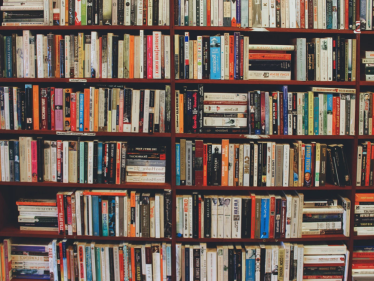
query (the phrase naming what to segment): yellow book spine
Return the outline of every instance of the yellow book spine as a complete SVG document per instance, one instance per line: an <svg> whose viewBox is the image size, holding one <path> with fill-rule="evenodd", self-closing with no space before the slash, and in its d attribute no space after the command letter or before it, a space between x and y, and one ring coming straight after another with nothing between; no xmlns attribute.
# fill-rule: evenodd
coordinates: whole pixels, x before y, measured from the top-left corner
<svg viewBox="0 0 374 281"><path fill-rule="evenodd" d="M82 33L78 33L78 78L83 78L84 70L84 34Z"/></svg>
<svg viewBox="0 0 374 281"><path fill-rule="evenodd" d="M314 96L313 92L308 92L308 134L310 135L314 135L313 124L314 126Z"/></svg>
<svg viewBox="0 0 374 281"><path fill-rule="evenodd" d="M184 133L184 94L180 94L179 97L179 122L180 132L178 133Z"/></svg>

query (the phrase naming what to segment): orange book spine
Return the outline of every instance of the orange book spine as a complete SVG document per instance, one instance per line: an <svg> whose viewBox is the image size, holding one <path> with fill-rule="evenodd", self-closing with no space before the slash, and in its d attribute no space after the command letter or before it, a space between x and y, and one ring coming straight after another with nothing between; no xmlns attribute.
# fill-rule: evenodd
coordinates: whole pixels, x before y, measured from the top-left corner
<svg viewBox="0 0 374 281"><path fill-rule="evenodd" d="M363 202L374 202L374 194L370 193L356 193L355 196L355 201L356 203Z"/></svg>
<svg viewBox="0 0 374 281"><path fill-rule="evenodd" d="M65 26L66 26L70 25L68 24L69 18L69 1L65 1Z"/></svg>
<svg viewBox="0 0 374 281"><path fill-rule="evenodd" d="M231 16L231 27L237 27L236 18L236 14L232 15ZM234 1L233 3L229 3L232 5L236 5L236 4Z"/></svg>
<svg viewBox="0 0 374 281"><path fill-rule="evenodd" d="M222 142L222 158L221 177L221 186L228 186L228 162L229 144L229 140L227 139L223 139Z"/></svg>
<svg viewBox="0 0 374 281"><path fill-rule="evenodd" d="M98 118L99 112L98 114L99 106L98 108L99 93L99 89L95 89L94 94L94 131L97 132L98 130Z"/></svg>
<svg viewBox="0 0 374 281"><path fill-rule="evenodd" d="M184 94L180 94L179 97L179 122L180 132L178 133L184 133Z"/></svg>
<svg viewBox="0 0 374 281"><path fill-rule="evenodd" d="M132 277L132 281L135 281L136 279L135 263L135 251L134 247L131 247L131 263Z"/></svg>
<svg viewBox="0 0 374 281"><path fill-rule="evenodd" d="M88 88L86 89L84 89L84 131L89 131L89 127L90 111L90 89Z"/></svg>
<svg viewBox="0 0 374 281"><path fill-rule="evenodd" d="M119 259L120 275L120 280L124 280L124 259L123 250L123 246L120 246L119 249Z"/></svg>
<svg viewBox="0 0 374 281"><path fill-rule="evenodd" d="M371 142L369 141L367 141L367 154L366 169L365 182L365 186L369 186L370 178L370 172L371 156Z"/></svg>
<svg viewBox="0 0 374 281"><path fill-rule="evenodd" d="M51 206L55 207L56 205L56 203L50 202L25 202L17 201L16 204L18 206Z"/></svg>
<svg viewBox="0 0 374 281"><path fill-rule="evenodd" d="M208 3L206 3L207 7L207 26L211 26L211 0L207 0L206 2Z"/></svg>
<svg viewBox="0 0 374 281"><path fill-rule="evenodd" d="M229 40L229 80L234 80L234 36L232 35L230 35Z"/></svg>
<svg viewBox="0 0 374 281"><path fill-rule="evenodd" d="M251 238L254 239L255 237L255 222L256 224L255 215L256 211L255 207L256 196L253 194L251 194L251 225Z"/></svg>
<svg viewBox="0 0 374 281"><path fill-rule="evenodd" d="M349 2L351 1L345 1L345 28L346 30L349 29Z"/></svg>
<svg viewBox="0 0 374 281"><path fill-rule="evenodd" d="M67 267L68 271L67 269L67 274L68 280L71 280L71 272L70 268L71 270L70 257L70 249L67 248L66 251Z"/></svg>
<svg viewBox="0 0 374 281"><path fill-rule="evenodd" d="M131 36L130 34L129 54L129 79L134 78L134 36Z"/></svg>
<svg viewBox="0 0 374 281"><path fill-rule="evenodd" d="M38 130L40 129L39 126L39 86L37 85L33 85L33 128L34 130Z"/></svg>
<svg viewBox="0 0 374 281"><path fill-rule="evenodd" d="M291 54L280 54L262 53L252 53L252 50L250 54L249 52L248 59L251 60L291 60Z"/></svg>
<svg viewBox="0 0 374 281"><path fill-rule="evenodd" d="M61 35L56 35L55 38L55 67L56 65L55 72L55 78L60 78L60 45L60 41L62 37Z"/></svg>
<svg viewBox="0 0 374 281"><path fill-rule="evenodd" d="M203 186L207 186L207 157L208 151L207 153L208 147L208 145L206 144L204 144L203 153Z"/></svg>
<svg viewBox="0 0 374 281"><path fill-rule="evenodd" d="M135 219L135 217L131 216L130 231L130 237L136 237L136 233L135 222L133 219ZM131 192L130 202L131 212L131 213L135 214L135 208L136 204L135 199L135 192Z"/></svg>
<svg viewBox="0 0 374 281"><path fill-rule="evenodd" d="M120 184L121 182L121 143L119 142L117 142L117 146L116 159L116 184Z"/></svg>
<svg viewBox="0 0 374 281"><path fill-rule="evenodd" d="M83 195L101 196L121 196L126 197L127 195L127 193L123 192L105 192L99 191L101 192L93 191L86 191L82 193L84 194ZM56 206L55 204L54 206Z"/></svg>

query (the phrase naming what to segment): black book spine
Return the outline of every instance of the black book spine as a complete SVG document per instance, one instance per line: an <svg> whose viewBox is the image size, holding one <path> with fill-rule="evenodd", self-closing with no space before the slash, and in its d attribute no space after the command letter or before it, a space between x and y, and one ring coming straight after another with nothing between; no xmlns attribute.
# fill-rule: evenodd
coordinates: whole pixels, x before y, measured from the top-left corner
<svg viewBox="0 0 374 281"><path fill-rule="evenodd" d="M189 248L186 247L185 250L185 280L190 280L190 252Z"/></svg>
<svg viewBox="0 0 374 281"><path fill-rule="evenodd" d="M192 111L192 120L191 118L192 126L192 133L196 133L198 132L199 122L198 118L199 110L199 98L198 93L197 91L193 91L192 94L192 101L191 99L192 105L191 103Z"/></svg>
<svg viewBox="0 0 374 281"><path fill-rule="evenodd" d="M171 237L172 233L172 197L171 190L165 190L164 193L164 237L169 238Z"/></svg>
<svg viewBox="0 0 374 281"><path fill-rule="evenodd" d="M103 25L103 0L98 0L98 17L99 25Z"/></svg>
<svg viewBox="0 0 374 281"><path fill-rule="evenodd" d="M15 156L14 145L14 141L9 141L9 164L10 182L16 181L15 180L15 171L14 164Z"/></svg>
<svg viewBox="0 0 374 281"><path fill-rule="evenodd" d="M263 145L262 143L258 143L258 175L257 186L262 186L262 151L263 153L262 149Z"/></svg>
<svg viewBox="0 0 374 281"><path fill-rule="evenodd" d="M212 171L213 173L212 164L212 144L208 144L208 148L207 163L207 185L210 186L212 185Z"/></svg>
<svg viewBox="0 0 374 281"><path fill-rule="evenodd" d="M13 130L14 130L14 108L13 101L14 103L13 94L13 89L12 87L8 87L9 93L9 113L10 129Z"/></svg>
<svg viewBox="0 0 374 281"><path fill-rule="evenodd" d="M203 118L204 100L204 91L203 84L199 84L198 87L198 133L202 133L203 125Z"/></svg>
<svg viewBox="0 0 374 281"><path fill-rule="evenodd" d="M337 28L340 29L340 5L341 5L340 1L337 1L337 7L336 5L337 9ZM309 11L308 12L309 14Z"/></svg>
<svg viewBox="0 0 374 281"><path fill-rule="evenodd" d="M348 25L349 23L348 27L349 29L353 29L353 0L347 0L349 5L348 10Z"/></svg>
<svg viewBox="0 0 374 281"><path fill-rule="evenodd" d="M281 230L281 202L282 202L281 198L277 198L279 199L276 199L275 214L275 221L274 234L274 238L278 239L280 238Z"/></svg>
<svg viewBox="0 0 374 281"><path fill-rule="evenodd" d="M69 5L69 9L68 12L69 10L68 17L69 15L68 22L69 26L75 25L75 0L69 0L68 5Z"/></svg>
<svg viewBox="0 0 374 281"><path fill-rule="evenodd" d="M63 78L65 77L65 51L64 53L65 46L64 41L66 40L60 40L60 47L59 45L60 51L60 77Z"/></svg>
<svg viewBox="0 0 374 281"><path fill-rule="evenodd" d="M26 128L26 115L25 109L26 111L25 104L25 92L23 91L18 91L19 93L19 95L17 99L20 104L20 111L19 118L20 118L19 122L21 126L21 130L25 130Z"/></svg>
<svg viewBox="0 0 374 281"><path fill-rule="evenodd" d="M212 150L212 156L213 164L212 162L213 167L212 180L212 185L216 186L220 186L221 182L221 151L218 150L220 149L216 147L215 147L213 152Z"/></svg>
<svg viewBox="0 0 374 281"><path fill-rule="evenodd" d="M262 147L263 150L262 155L263 160L262 161L262 186L266 186L266 179L267 171L266 173L267 165L267 147L268 143L264 143Z"/></svg>
<svg viewBox="0 0 374 281"><path fill-rule="evenodd" d="M141 248L135 248L135 274L136 272L135 279L137 281L142 281L142 259Z"/></svg>
<svg viewBox="0 0 374 281"><path fill-rule="evenodd" d="M194 141L192 144L192 186L196 185L195 184L195 173L196 167L195 168L196 163L195 152L196 149Z"/></svg>
<svg viewBox="0 0 374 281"><path fill-rule="evenodd" d="M159 20L159 0L153 0L153 26L158 26Z"/></svg>
<svg viewBox="0 0 374 281"><path fill-rule="evenodd" d="M17 58L16 51L16 34L12 34L12 77L15 78L17 77L17 67L16 56Z"/></svg>
<svg viewBox="0 0 374 281"><path fill-rule="evenodd" d="M119 0L118 3L118 25L124 25L124 0Z"/></svg>
<svg viewBox="0 0 374 281"><path fill-rule="evenodd" d="M253 186L254 176L254 144L252 141L250 144L250 164L249 162L250 168L250 186ZM238 156L239 154L239 148L238 150Z"/></svg>
<svg viewBox="0 0 374 281"><path fill-rule="evenodd" d="M140 90L140 102L139 119L139 132L143 132L144 120L144 90Z"/></svg>
<svg viewBox="0 0 374 281"><path fill-rule="evenodd" d="M276 0L276 26L277 28L281 28L281 0Z"/></svg>
<svg viewBox="0 0 374 281"><path fill-rule="evenodd" d="M192 96L192 91L187 91L185 94L187 98L187 102L185 103L187 107L187 108L185 111L186 121L186 125L184 131L187 133L192 133Z"/></svg>
<svg viewBox="0 0 374 281"><path fill-rule="evenodd" d="M165 125L165 132L167 133L171 132L171 89L169 85L168 84L165 88L165 110L166 114Z"/></svg>
<svg viewBox="0 0 374 281"><path fill-rule="evenodd" d="M86 14L87 20L87 25L92 25L93 23L93 0L87 0L87 16Z"/></svg>
<svg viewBox="0 0 374 281"><path fill-rule="evenodd" d="M131 7L130 11L131 9L130 19L130 23L133 27L135 24L135 0L131 0Z"/></svg>
<svg viewBox="0 0 374 281"><path fill-rule="evenodd" d="M193 196L192 202L193 206L192 212L193 218L193 228L192 235L193 233L193 238L199 238L199 234L198 231L199 227L199 223L198 212L199 214L198 207L198 194L199 193L195 192L191 195Z"/></svg>
<svg viewBox="0 0 374 281"><path fill-rule="evenodd" d="M336 57L337 49L336 40L336 36L335 36L332 38L333 42L333 52L332 56L333 60L333 81L337 81L337 72Z"/></svg>
<svg viewBox="0 0 374 281"><path fill-rule="evenodd" d="M340 38L340 81L345 81L345 40L344 38Z"/></svg>
<svg viewBox="0 0 374 281"><path fill-rule="evenodd" d="M96 139L93 144L94 144L93 150L94 148L93 154L94 152L93 159L93 182L94 184L98 182L97 178L98 178L97 174L98 168L98 142Z"/></svg>
<svg viewBox="0 0 374 281"><path fill-rule="evenodd" d="M64 212L64 216L65 230L65 234L68 235L68 224L67 207L68 203L67 202L67 195L65 194L64 193L63 198Z"/></svg>
<svg viewBox="0 0 374 281"><path fill-rule="evenodd" d="M99 0L93 0L93 23L91 24L95 25L99 25Z"/></svg>
<svg viewBox="0 0 374 281"><path fill-rule="evenodd" d="M315 51L314 44L313 42L309 42L308 44L307 42L307 80L310 81L314 81L315 79Z"/></svg>
<svg viewBox="0 0 374 281"><path fill-rule="evenodd" d="M202 37L203 51L203 71L202 76L203 74L203 79L209 79L210 73L210 41L210 37L208 36L204 36Z"/></svg>
<svg viewBox="0 0 374 281"><path fill-rule="evenodd" d="M118 78L118 36L114 35L112 41L113 39L113 48L112 57L113 55L112 62L112 78Z"/></svg>
<svg viewBox="0 0 374 281"><path fill-rule="evenodd" d="M205 238L211 238L211 198L207 196L204 200L205 209L204 212L204 232Z"/></svg>
<svg viewBox="0 0 374 281"><path fill-rule="evenodd" d="M110 182L108 182L114 184L115 182L116 176L116 143L110 143Z"/></svg>
<svg viewBox="0 0 374 281"><path fill-rule="evenodd" d="M184 68L185 64L184 57L184 36L179 36L179 69L180 70L179 79L184 79Z"/></svg>
<svg viewBox="0 0 374 281"><path fill-rule="evenodd" d="M295 246L291 245L290 250L290 255L289 272L289 276L290 280L294 280L294 269L295 271L294 262L294 247ZM265 277L266 279L266 276Z"/></svg>
<svg viewBox="0 0 374 281"><path fill-rule="evenodd" d="M47 90L47 126L48 130L51 130L51 88L48 87Z"/></svg>
<svg viewBox="0 0 374 281"><path fill-rule="evenodd" d="M255 92L254 95L254 116L254 130L255 134L260 134L261 130L261 97L260 93Z"/></svg>
<svg viewBox="0 0 374 281"><path fill-rule="evenodd" d="M174 3L174 25L177 26L179 25L179 22L181 22L181 17L179 4L179 0L175 0ZM184 17L184 15L182 16ZM182 19L184 20L184 18Z"/></svg>
<svg viewBox="0 0 374 281"><path fill-rule="evenodd" d="M26 117L26 129L29 130L33 130L33 115L32 111L33 105L32 88L30 87L26 87L25 91L26 97L26 103L25 107Z"/></svg>
<svg viewBox="0 0 374 281"><path fill-rule="evenodd" d="M191 0L194 1L196 2L196 26L200 26L200 0Z"/></svg>
<svg viewBox="0 0 374 281"><path fill-rule="evenodd" d="M264 278L265 274L265 270L266 254L266 250L263 246L261 249L260 269L260 280L265 280Z"/></svg>
<svg viewBox="0 0 374 281"><path fill-rule="evenodd" d="M4 76L4 36L2 35L0 35L0 78L3 78Z"/></svg>
<svg viewBox="0 0 374 281"><path fill-rule="evenodd" d="M346 156L344 152L343 146L338 146L337 148L339 153L340 161L340 165L342 176L342 183L347 186L350 186L351 184L351 180L349 166ZM372 163L374 160L374 159L371 159L371 156L368 156L367 160L368 158ZM371 168L371 172L372 174L372 170Z"/></svg>
<svg viewBox="0 0 374 281"><path fill-rule="evenodd" d="M44 142L42 138L43 137L38 137L37 140L37 166L38 178L38 182L43 182L43 178L44 162Z"/></svg>
<svg viewBox="0 0 374 281"><path fill-rule="evenodd" d="M273 96L272 101L272 115L273 131L273 135L278 135L278 113L279 115L278 108L278 94L276 93L271 96Z"/></svg>
<svg viewBox="0 0 374 281"><path fill-rule="evenodd" d="M228 280L235 280L234 273L234 249L228 249Z"/></svg>
<svg viewBox="0 0 374 281"><path fill-rule="evenodd" d="M195 281L199 281L200 279L200 249L193 249L193 280Z"/></svg>
<svg viewBox="0 0 374 281"><path fill-rule="evenodd" d="M251 200L248 198L243 198L242 201L242 238L250 238L251 232L250 216L251 208Z"/></svg>
<svg viewBox="0 0 374 281"><path fill-rule="evenodd" d="M113 248L111 247L109 247L109 265L110 271L109 269L110 275L109 281L114 281L115 278L114 273L115 275L114 268L114 257Z"/></svg>

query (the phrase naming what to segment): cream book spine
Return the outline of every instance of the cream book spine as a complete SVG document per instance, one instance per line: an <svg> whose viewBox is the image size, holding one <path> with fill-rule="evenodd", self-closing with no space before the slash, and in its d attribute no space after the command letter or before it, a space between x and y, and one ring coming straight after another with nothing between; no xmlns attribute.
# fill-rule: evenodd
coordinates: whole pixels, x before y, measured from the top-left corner
<svg viewBox="0 0 374 281"><path fill-rule="evenodd" d="M37 34L36 38L37 40L37 78L44 78L44 58L43 54L44 46L43 48L44 40L44 36L41 34ZM16 41L18 39L17 37ZM18 67L18 64L17 65Z"/></svg>
<svg viewBox="0 0 374 281"><path fill-rule="evenodd" d="M70 142L66 141L61 142L63 143L63 183L68 183L69 181L69 143Z"/></svg>

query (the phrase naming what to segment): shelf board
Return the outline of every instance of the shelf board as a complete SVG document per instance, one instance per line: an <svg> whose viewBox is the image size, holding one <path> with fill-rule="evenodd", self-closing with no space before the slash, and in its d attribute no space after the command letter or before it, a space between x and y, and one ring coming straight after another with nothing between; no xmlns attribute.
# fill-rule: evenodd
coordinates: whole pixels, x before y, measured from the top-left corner
<svg viewBox="0 0 374 281"><path fill-rule="evenodd" d="M101 30L105 31L110 30L129 30L127 31L136 30L164 30L168 31L172 28L169 26L134 26L112 25L88 25L84 26L80 25L75 26L1 26L0 31L5 31L26 30L49 31L77 31L81 32L82 31L90 31Z"/></svg>
<svg viewBox="0 0 374 281"><path fill-rule="evenodd" d="M374 191L374 186L356 186L356 190L370 190Z"/></svg>
<svg viewBox="0 0 374 281"><path fill-rule="evenodd" d="M374 34L374 30L364 30L360 32L362 33L360 34L365 35L373 35Z"/></svg>
<svg viewBox="0 0 374 281"><path fill-rule="evenodd" d="M188 31L221 31L230 32L228 31L237 32L255 32L288 33L316 33L339 34L354 34L353 30L323 29L307 29L285 28L253 28L233 27L211 26L174 26L174 30L179 31L177 30Z"/></svg>
<svg viewBox="0 0 374 281"><path fill-rule="evenodd" d="M176 238L176 243L244 243L265 242L278 242L282 241L287 242L296 242L319 241L334 241L338 240L345 241L350 238L343 235L320 235L318 236L305 236L301 238L278 239L256 239L246 238L232 239L204 238Z"/></svg>
<svg viewBox="0 0 374 281"><path fill-rule="evenodd" d="M374 81L360 81L360 86L374 86Z"/></svg>
<svg viewBox="0 0 374 281"><path fill-rule="evenodd" d="M195 134L183 133L175 134L176 138L201 139L238 139L261 140L317 140L321 140L338 139L336 140L346 139L353 140L355 136L345 135L333 135L335 136L330 135L326 136L310 135L260 135L238 134Z"/></svg>
<svg viewBox="0 0 374 281"><path fill-rule="evenodd" d="M358 139L374 139L374 135L360 135L359 134ZM373 85L374 87L374 84Z"/></svg>
<svg viewBox="0 0 374 281"><path fill-rule="evenodd" d="M77 84L94 83L104 83L108 84L119 83L137 83L141 84L144 83L150 84L154 83L161 84L168 84L172 83L170 79L134 79L112 78L0 78L0 83L9 83L7 84L14 83L73 83Z"/></svg>
<svg viewBox="0 0 374 281"><path fill-rule="evenodd" d="M348 82L326 81L307 81L285 80L223 80L201 79L176 79L174 84L242 84L265 85L292 85L315 86L339 86L343 87L350 86L355 86L357 82Z"/></svg>
<svg viewBox="0 0 374 281"><path fill-rule="evenodd" d="M119 241L134 242L146 242L151 241L156 242L171 242L171 238L152 238L130 237L115 237L111 236L109 237L95 236L91 236L65 235L61 235L57 233L53 232L43 231L23 231L19 230L19 227L13 226L7 226L0 230L0 237L19 237L40 238L63 239L87 240L98 240L102 241L109 240Z"/></svg>
<svg viewBox="0 0 374 281"><path fill-rule="evenodd" d="M71 183L49 182L0 182L0 187L17 186L23 186L32 188L33 187L56 187L66 189L71 189L75 188L84 189L139 189L152 190L171 189L171 183L137 183L115 184L91 184Z"/></svg>
<svg viewBox="0 0 374 281"><path fill-rule="evenodd" d="M372 240L374 239L374 235L365 235L359 236L355 234L354 236L353 234L353 240Z"/></svg>
<svg viewBox="0 0 374 281"><path fill-rule="evenodd" d="M74 135L74 133L94 133L97 137L101 136L122 137L149 137L154 138L152 137L163 138L169 138L171 137L171 133L155 133L151 134L143 133L137 133L117 132L72 132L71 131L72 135L60 135L63 136L81 136L79 135ZM41 130L0 130L1 135L7 134L28 135L58 135L57 132L65 132L67 131L63 131Z"/></svg>
<svg viewBox="0 0 374 281"><path fill-rule="evenodd" d="M283 191L294 190L309 190L313 191L317 190L321 190L325 191L330 190L351 190L352 186L342 187L331 185L327 185L322 187L285 187L281 186L271 187L259 186L261 187L245 186L175 186L175 190L192 191L218 191L216 190L223 191L280 191L285 190Z"/></svg>

